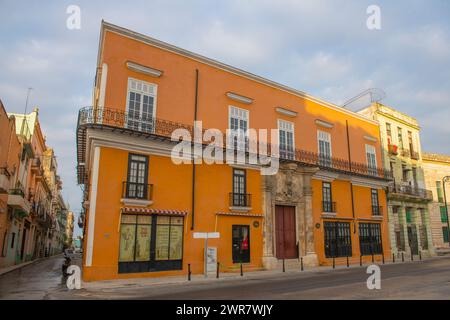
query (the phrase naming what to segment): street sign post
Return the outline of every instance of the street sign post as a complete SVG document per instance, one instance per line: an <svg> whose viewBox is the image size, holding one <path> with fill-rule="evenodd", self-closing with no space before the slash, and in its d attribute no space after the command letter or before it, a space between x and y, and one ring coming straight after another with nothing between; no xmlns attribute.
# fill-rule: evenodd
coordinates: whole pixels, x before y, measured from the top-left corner
<svg viewBox="0 0 450 320"><path fill-rule="evenodd" d="M218 232L194 232L193 234L193 238L196 239L204 239L205 243L204 244L204 272L205 278L207 278L208 268L207 270L208 262L208 239L215 239L220 238L220 233Z"/></svg>

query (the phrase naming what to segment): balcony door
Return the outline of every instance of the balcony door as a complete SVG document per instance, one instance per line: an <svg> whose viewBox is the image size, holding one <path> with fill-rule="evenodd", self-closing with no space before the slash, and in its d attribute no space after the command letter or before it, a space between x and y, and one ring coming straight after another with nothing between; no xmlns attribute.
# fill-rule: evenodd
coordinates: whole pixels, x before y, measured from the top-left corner
<svg viewBox="0 0 450 320"><path fill-rule="evenodd" d="M276 257L279 259L293 259L298 258L298 250L296 238L296 226L295 211L295 207L291 206L276 206L275 211L276 235Z"/></svg>
<svg viewBox="0 0 450 320"><path fill-rule="evenodd" d="M126 123L127 127L133 130L152 133L154 130L154 120L156 103L156 85L142 81L136 80L130 78L128 84L127 107L127 116Z"/></svg>
<svg viewBox="0 0 450 320"><path fill-rule="evenodd" d="M148 156L133 154L129 154L128 172L126 184L126 197L130 199L147 199L148 186L147 182L148 176Z"/></svg>
<svg viewBox="0 0 450 320"><path fill-rule="evenodd" d="M233 206L247 207L246 186L246 171L242 169L233 169Z"/></svg>

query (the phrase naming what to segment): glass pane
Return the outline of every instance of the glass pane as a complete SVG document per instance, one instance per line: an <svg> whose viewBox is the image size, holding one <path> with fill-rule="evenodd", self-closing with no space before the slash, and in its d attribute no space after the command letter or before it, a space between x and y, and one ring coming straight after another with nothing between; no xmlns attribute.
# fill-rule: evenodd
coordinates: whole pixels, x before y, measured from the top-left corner
<svg viewBox="0 0 450 320"><path fill-rule="evenodd" d="M136 252L136 261L149 261L150 259L150 245L151 229L151 225L138 225L137 230Z"/></svg>
<svg viewBox="0 0 450 320"><path fill-rule="evenodd" d="M169 232L169 226L162 225L158 225L157 228L156 240L156 244L155 248L156 252L155 259L158 260L167 260L168 258L168 254Z"/></svg>
<svg viewBox="0 0 450 320"><path fill-rule="evenodd" d="M138 224L151 224L152 222L152 216L148 215L140 215L142 216L138 216Z"/></svg>
<svg viewBox="0 0 450 320"><path fill-rule="evenodd" d="M174 225L183 225L183 217L172 217L171 220L171 224Z"/></svg>
<svg viewBox="0 0 450 320"><path fill-rule="evenodd" d="M134 224L136 223L136 215L130 215L122 214L121 221L121 223Z"/></svg>
<svg viewBox="0 0 450 320"><path fill-rule="evenodd" d="M158 216L157 219L157 224L169 224L170 222L170 217L168 216Z"/></svg>
<svg viewBox="0 0 450 320"><path fill-rule="evenodd" d="M134 261L135 243L135 236L136 226L134 225L122 224L120 230L121 228L120 235L120 241L119 262L125 262Z"/></svg>
<svg viewBox="0 0 450 320"><path fill-rule="evenodd" d="M170 249L169 256L171 260L180 260L182 257L183 231L183 227L181 226L171 226L170 231Z"/></svg>

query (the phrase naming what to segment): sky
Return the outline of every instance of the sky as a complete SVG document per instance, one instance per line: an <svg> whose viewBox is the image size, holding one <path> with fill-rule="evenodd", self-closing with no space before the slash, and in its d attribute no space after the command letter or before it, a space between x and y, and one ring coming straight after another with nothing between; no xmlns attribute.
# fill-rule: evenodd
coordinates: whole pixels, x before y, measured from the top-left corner
<svg viewBox="0 0 450 320"><path fill-rule="evenodd" d="M340 105L368 88L380 88L386 95L382 102L418 119L421 129L422 151L450 154L450 0L419 1L311 0L255 0L199 1L195 0L135 1L16 1L0 0L0 97L8 112L24 113L27 88L32 87L28 111L38 105L40 122L48 145L54 147L63 184L63 195L77 216L81 209L81 190L76 181L76 150L75 140L77 113L80 108L91 105L92 90L95 73L100 25L102 19L251 72ZM371 30L366 26L368 5L378 5L381 15L381 30ZM80 29L68 29L66 22L70 15L66 11L71 4L80 7Z"/></svg>

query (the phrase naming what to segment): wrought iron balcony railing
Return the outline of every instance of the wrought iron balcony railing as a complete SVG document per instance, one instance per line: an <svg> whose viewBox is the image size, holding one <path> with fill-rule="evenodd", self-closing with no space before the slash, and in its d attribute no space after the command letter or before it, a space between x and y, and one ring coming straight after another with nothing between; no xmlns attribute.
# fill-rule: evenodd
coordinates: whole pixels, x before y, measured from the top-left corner
<svg viewBox="0 0 450 320"><path fill-rule="evenodd" d="M186 129L193 137L194 133L194 127L189 125L174 122L150 117L139 117L117 109L87 107L79 110L77 140L78 164L78 179L81 184L87 177L83 163L86 162L84 158L86 143L86 126L94 127L99 126L114 129L119 128L123 130L136 132L140 134L147 134L170 139L174 130L179 129ZM351 162L347 160L334 157L324 157L315 152L298 149L288 150L281 150L277 147L280 161L287 162L298 162L304 165L311 166L317 166L322 169L346 173L355 175L364 176L388 180L392 180L392 175L390 171L382 168L371 167L366 164L362 163ZM255 142L246 140L246 145L252 142L257 145L256 152L263 152L267 151L267 155L273 157L272 149L275 150L270 144L263 145L259 145ZM251 149L246 147L246 152Z"/></svg>
<svg viewBox="0 0 450 320"><path fill-rule="evenodd" d="M19 195L24 198L25 196L25 194L23 190L19 188L14 188L16 189L10 189L9 194L12 195Z"/></svg>
<svg viewBox="0 0 450 320"><path fill-rule="evenodd" d="M398 147L399 146L390 144L389 146L388 144L388 150L389 154L394 155L398 155Z"/></svg>
<svg viewBox="0 0 450 320"><path fill-rule="evenodd" d="M410 153L411 159L418 160L419 160L420 156L418 152L414 151L411 151Z"/></svg>
<svg viewBox="0 0 450 320"><path fill-rule="evenodd" d="M229 200L230 206L237 207L250 207L251 205L251 194L239 193L229 193Z"/></svg>
<svg viewBox="0 0 450 320"><path fill-rule="evenodd" d="M336 202L328 201L322 201L322 212L327 213L336 213Z"/></svg>
<svg viewBox="0 0 450 320"><path fill-rule="evenodd" d="M152 200L153 194L153 184L136 183L132 182L124 181L122 185L122 197L126 199L131 199L148 200L148 201Z"/></svg>
<svg viewBox="0 0 450 320"><path fill-rule="evenodd" d="M412 186L399 185L395 184L396 185L389 186L389 191L390 193L406 195L429 199L432 199L433 197L431 190L430 190L419 188Z"/></svg>
<svg viewBox="0 0 450 320"><path fill-rule="evenodd" d="M8 167L0 167L0 175L4 175L9 179L11 175L7 168Z"/></svg>

